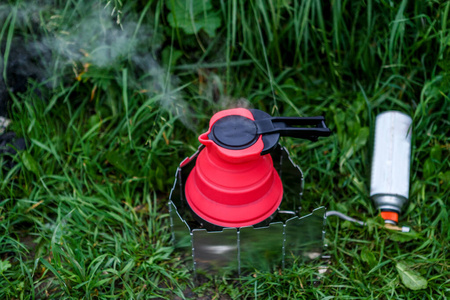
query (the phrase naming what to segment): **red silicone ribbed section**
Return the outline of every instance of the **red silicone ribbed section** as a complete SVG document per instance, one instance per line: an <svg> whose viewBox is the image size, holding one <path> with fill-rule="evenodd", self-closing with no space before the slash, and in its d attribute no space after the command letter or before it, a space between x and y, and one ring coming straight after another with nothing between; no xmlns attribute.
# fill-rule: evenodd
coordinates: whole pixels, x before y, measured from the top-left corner
<svg viewBox="0 0 450 300"><path fill-rule="evenodd" d="M263 221L272 215L278 207L282 199L283 191L281 180L273 165L270 153L249 162L236 164L225 161L213 153L206 147L198 156L196 165L190 174L186 183L185 191L188 204L199 217L213 224L225 227L240 227L253 225Z"/></svg>

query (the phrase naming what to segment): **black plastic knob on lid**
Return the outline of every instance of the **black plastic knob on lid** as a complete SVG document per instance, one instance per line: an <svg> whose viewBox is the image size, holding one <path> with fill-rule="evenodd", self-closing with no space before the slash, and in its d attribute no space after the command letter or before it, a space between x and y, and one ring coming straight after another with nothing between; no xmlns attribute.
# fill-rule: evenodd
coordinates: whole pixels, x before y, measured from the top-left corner
<svg viewBox="0 0 450 300"><path fill-rule="evenodd" d="M258 132L257 127L254 121L245 117L237 115L231 115L222 118L215 122L212 128L212 130L208 137L220 146L224 147L224 148L237 150L244 149L254 144L257 140L259 135Z"/></svg>

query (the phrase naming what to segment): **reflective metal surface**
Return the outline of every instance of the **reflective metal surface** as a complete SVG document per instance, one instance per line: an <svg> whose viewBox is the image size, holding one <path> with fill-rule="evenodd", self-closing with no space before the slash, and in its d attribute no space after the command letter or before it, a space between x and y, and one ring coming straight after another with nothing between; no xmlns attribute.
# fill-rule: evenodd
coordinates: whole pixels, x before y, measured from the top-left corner
<svg viewBox="0 0 450 300"><path fill-rule="evenodd" d="M298 211L300 208L300 201L302 196L303 188L303 174L299 167L294 164L288 154L285 148L279 145L271 154L274 163L274 167L277 171L282 181L283 185L283 199L280 205L280 210L285 210Z"/></svg>
<svg viewBox="0 0 450 300"><path fill-rule="evenodd" d="M239 244L241 267L241 271L248 270L255 270L270 271L279 266L282 266L283 255L284 231L284 224L280 222L276 223L271 223L268 227L254 228L252 226L240 228L239 232L240 236Z"/></svg>
<svg viewBox="0 0 450 300"><path fill-rule="evenodd" d="M239 270L238 243L238 232L236 228L226 228L219 232L208 232L204 229L193 229L193 244L194 270L197 272L203 271L211 273L231 273Z"/></svg>
<svg viewBox="0 0 450 300"><path fill-rule="evenodd" d="M195 218L185 199L184 188L188 176L195 164L198 154L202 147L192 156L181 163L176 174L176 179L170 195L169 208L174 246L182 250L187 256L193 259L192 269L198 273L204 272L232 276L247 273L256 270L267 271L290 266L295 262L300 262L318 257L322 254L325 214L325 207L316 208L312 213L302 216L300 206L303 187L303 175L301 171L291 160L285 148L279 146L271 153L274 165L281 178L284 190L283 199L277 212L271 217L269 226L258 225L240 228L223 228L217 227L216 231L208 231L203 228L204 224Z"/></svg>
<svg viewBox="0 0 450 300"><path fill-rule="evenodd" d="M322 207L317 209L316 209L309 215L302 217L294 217L286 222L285 235L286 240L285 243L285 266L289 266L296 261L303 261L320 257L323 250L324 226L326 209Z"/></svg>
<svg viewBox="0 0 450 300"><path fill-rule="evenodd" d="M185 221L181 218L172 202L169 202L169 211L171 220L172 238L174 242L174 246L177 248L186 248L186 252L187 251L192 249L192 244L190 235L191 231L189 227Z"/></svg>

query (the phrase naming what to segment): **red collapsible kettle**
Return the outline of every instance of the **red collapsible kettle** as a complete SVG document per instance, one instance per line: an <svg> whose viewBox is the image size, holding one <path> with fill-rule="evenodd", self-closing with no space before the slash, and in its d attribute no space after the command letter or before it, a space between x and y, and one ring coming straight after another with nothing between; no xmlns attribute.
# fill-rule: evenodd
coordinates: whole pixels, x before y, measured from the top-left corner
<svg viewBox="0 0 450 300"><path fill-rule="evenodd" d="M323 136L329 136L332 132L325 126L324 117L273 117L261 110L253 109L235 108L218 112L211 118L208 131L200 135L199 140L205 147L200 151L195 165L186 182L185 191L187 203L196 216L207 223L223 227L241 227L254 225L270 218L277 210L283 198L283 186L279 175L274 168L270 151L276 147L280 136L288 136L313 140ZM313 126L308 128L293 126Z"/></svg>

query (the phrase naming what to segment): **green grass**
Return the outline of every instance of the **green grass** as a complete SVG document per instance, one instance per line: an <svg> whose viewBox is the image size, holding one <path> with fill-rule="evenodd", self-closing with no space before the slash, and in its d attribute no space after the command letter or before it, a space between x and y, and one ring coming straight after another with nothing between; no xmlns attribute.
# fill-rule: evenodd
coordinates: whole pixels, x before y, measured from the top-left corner
<svg viewBox="0 0 450 300"><path fill-rule="evenodd" d="M207 27L191 35L169 22L170 5L176 1L112 1L54 0L38 6L25 1L12 1L0 5L1 74L10 86L13 81L4 68L13 57L16 45L34 47L32 58L38 69L24 93L10 93L11 130L26 138L28 148L13 158L17 164L13 169L0 168L0 299L74 298L185 298L333 299L444 299L450 295L449 247L450 141L449 137L450 87L450 3L435 1L268 1L215 1L210 8L205 0L198 13L187 18ZM410 202L401 218L401 224L412 226L414 234L404 235L372 225L364 228L332 218L327 221L326 243L331 256L328 272L318 278L319 262L270 273L255 272L252 276L231 280L210 276L194 284L183 255L171 247L167 203L177 165L198 147L197 136L206 130L209 118L216 111L238 105L254 107L275 115L292 116L324 115L334 135L316 142L288 139L282 141L305 174L304 207L312 208L323 205L377 225L376 212L369 198L369 177L374 118L380 112L392 109L403 111L414 118ZM403 284L395 267L397 262L404 262L428 281L428 288L421 290L410 290ZM212 16L221 20L220 26L214 26ZM175 22L183 22L183 16L178 15Z"/></svg>

